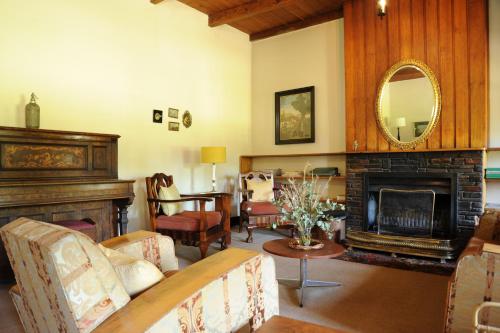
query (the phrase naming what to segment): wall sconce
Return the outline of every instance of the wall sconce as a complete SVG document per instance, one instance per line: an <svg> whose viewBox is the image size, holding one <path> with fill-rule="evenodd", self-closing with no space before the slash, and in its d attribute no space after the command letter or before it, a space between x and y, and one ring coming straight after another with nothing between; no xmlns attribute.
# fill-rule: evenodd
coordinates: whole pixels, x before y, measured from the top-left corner
<svg viewBox="0 0 500 333"><path fill-rule="evenodd" d="M381 19L386 15L386 11L387 1L385 0L378 0L377 2L377 6L378 10L377 14Z"/></svg>

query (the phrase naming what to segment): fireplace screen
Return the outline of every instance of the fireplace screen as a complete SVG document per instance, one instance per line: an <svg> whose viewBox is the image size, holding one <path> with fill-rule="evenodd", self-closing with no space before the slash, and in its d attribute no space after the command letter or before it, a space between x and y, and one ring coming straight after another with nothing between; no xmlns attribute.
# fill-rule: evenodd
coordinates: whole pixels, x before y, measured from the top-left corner
<svg viewBox="0 0 500 333"><path fill-rule="evenodd" d="M425 237L432 237L433 229L435 198L435 192L432 190L403 190L387 188L381 188L379 192L379 206L377 220L378 228L378 234L384 234L410 236Z"/></svg>

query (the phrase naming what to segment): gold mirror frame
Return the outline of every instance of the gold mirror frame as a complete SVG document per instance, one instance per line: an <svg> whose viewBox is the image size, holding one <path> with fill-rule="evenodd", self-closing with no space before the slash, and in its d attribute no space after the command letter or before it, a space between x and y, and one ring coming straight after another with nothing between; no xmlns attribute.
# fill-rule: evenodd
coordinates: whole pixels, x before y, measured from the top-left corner
<svg viewBox="0 0 500 333"><path fill-rule="evenodd" d="M423 62L413 59L405 59L394 64L388 69L379 85L376 101L376 119L379 127L386 140L393 145L401 149L415 149L416 146L426 141L434 130L439 120L441 109L441 93L439 84L432 70ZM396 139L390 132L388 127L384 122L382 115L382 94L385 86L400 68L412 66L417 68L423 72L430 81L433 89L434 97L434 106L429 123L422 135L409 142L403 142Z"/></svg>

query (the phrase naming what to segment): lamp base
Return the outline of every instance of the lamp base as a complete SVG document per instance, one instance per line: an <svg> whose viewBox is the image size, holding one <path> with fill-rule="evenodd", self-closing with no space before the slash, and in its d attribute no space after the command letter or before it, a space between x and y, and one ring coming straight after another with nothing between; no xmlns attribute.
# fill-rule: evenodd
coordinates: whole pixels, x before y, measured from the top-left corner
<svg viewBox="0 0 500 333"><path fill-rule="evenodd" d="M214 163L212 163L212 191L210 192L216 192L216 164Z"/></svg>

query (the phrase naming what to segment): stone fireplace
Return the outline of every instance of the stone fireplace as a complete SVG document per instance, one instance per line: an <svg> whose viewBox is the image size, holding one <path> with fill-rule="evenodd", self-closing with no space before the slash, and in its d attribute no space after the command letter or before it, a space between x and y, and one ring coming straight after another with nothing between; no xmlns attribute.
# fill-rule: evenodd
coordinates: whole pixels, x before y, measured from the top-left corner
<svg viewBox="0 0 500 333"><path fill-rule="evenodd" d="M452 259L457 255L472 233L476 217L481 215L483 210L483 172L484 152L480 150L468 151L411 152L347 154L347 185L346 192L347 214L346 222L348 244L354 247L445 259Z"/></svg>

